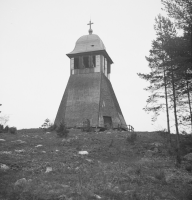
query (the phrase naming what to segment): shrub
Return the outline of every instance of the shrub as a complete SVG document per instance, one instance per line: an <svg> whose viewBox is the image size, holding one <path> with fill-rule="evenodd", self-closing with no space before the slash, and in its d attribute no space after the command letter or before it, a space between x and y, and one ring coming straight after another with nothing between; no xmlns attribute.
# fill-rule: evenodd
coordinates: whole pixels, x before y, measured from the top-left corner
<svg viewBox="0 0 192 200"><path fill-rule="evenodd" d="M91 132L90 120L88 119L87 119L83 122L83 126L82 131L85 132Z"/></svg>
<svg viewBox="0 0 192 200"><path fill-rule="evenodd" d="M187 135L180 137L180 148L182 155L188 154L188 153L192 152L192 135Z"/></svg>
<svg viewBox="0 0 192 200"><path fill-rule="evenodd" d="M186 193L186 195L185 199L187 200L191 200L192 198L192 191L190 190L189 189Z"/></svg>
<svg viewBox="0 0 192 200"><path fill-rule="evenodd" d="M137 175L141 175L141 171L142 171L140 164L137 168L136 166L135 173Z"/></svg>
<svg viewBox="0 0 192 200"><path fill-rule="evenodd" d="M56 124L51 124L49 128L48 127L48 131L52 131L56 130L57 127Z"/></svg>
<svg viewBox="0 0 192 200"><path fill-rule="evenodd" d="M9 132L9 126L7 126L4 128L4 132L7 133Z"/></svg>
<svg viewBox="0 0 192 200"><path fill-rule="evenodd" d="M53 127L55 128L53 129L57 128L53 126L56 126L52 124L54 123L50 123L52 122L47 118L46 120L45 118L45 122L41 125L41 128L45 131L52 131Z"/></svg>
<svg viewBox="0 0 192 200"><path fill-rule="evenodd" d="M159 170L155 172L155 178L162 181L165 181L165 172L163 170Z"/></svg>
<svg viewBox="0 0 192 200"><path fill-rule="evenodd" d="M139 193L139 191L135 190L134 190L132 194L132 199L135 200L141 200Z"/></svg>
<svg viewBox="0 0 192 200"><path fill-rule="evenodd" d="M185 168L188 172L192 172L192 164L187 164L185 167Z"/></svg>
<svg viewBox="0 0 192 200"><path fill-rule="evenodd" d="M109 147L112 147L114 143L114 140L112 139L109 145Z"/></svg>
<svg viewBox="0 0 192 200"><path fill-rule="evenodd" d="M17 128L15 127L11 127L10 126L9 131L11 134L16 134L17 132Z"/></svg>
<svg viewBox="0 0 192 200"><path fill-rule="evenodd" d="M66 127L66 124L63 122L61 122L59 126L56 128L57 136L61 137L65 137L66 138L67 137L69 132Z"/></svg>
<svg viewBox="0 0 192 200"><path fill-rule="evenodd" d="M126 140L128 143L133 144L134 144L137 139L137 134L134 132L132 132L131 135L128 136Z"/></svg>
<svg viewBox="0 0 192 200"><path fill-rule="evenodd" d="M0 133L3 133L4 126L0 124Z"/></svg>
<svg viewBox="0 0 192 200"><path fill-rule="evenodd" d="M157 131L157 132L161 137L166 138L167 138L169 134L166 129L161 130Z"/></svg>

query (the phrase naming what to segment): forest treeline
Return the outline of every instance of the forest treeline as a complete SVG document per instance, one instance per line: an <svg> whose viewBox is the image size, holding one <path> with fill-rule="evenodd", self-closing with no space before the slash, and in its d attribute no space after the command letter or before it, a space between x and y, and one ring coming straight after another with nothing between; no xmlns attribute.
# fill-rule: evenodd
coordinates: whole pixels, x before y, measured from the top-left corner
<svg viewBox="0 0 192 200"><path fill-rule="evenodd" d="M180 159L180 147L179 134L182 130L182 126L188 127L188 131L192 134L192 111L191 104L192 82L192 0L160 0L163 6L163 10L166 12L168 17L165 17L160 14L155 18L155 23L154 28L156 33L156 37L152 42L151 48L148 56L146 56L150 70L150 72L145 74L141 73L138 73L139 77L150 82L149 86L144 89L150 92L145 109L143 110L154 113L152 120L155 121L161 112L166 110L167 127L167 131L169 135L169 144L171 144L170 123L170 114L174 114L174 120L177 142L176 153L177 151L178 164Z"/></svg>
<svg viewBox="0 0 192 200"><path fill-rule="evenodd" d="M138 73L139 77L146 80L151 84L145 89L150 92L145 109L143 110L154 113L152 120L155 121L157 117L162 111L166 111L167 125L167 132L170 133L170 113L174 115L174 122L177 136L182 129L182 125L188 128L192 134L192 112L191 103L192 81L192 0L161 0L163 6L163 10L167 12L168 17L165 17L160 14L155 18L155 23L154 28L156 33L156 37L152 42L151 48L148 56L146 56L150 70L148 74Z"/></svg>

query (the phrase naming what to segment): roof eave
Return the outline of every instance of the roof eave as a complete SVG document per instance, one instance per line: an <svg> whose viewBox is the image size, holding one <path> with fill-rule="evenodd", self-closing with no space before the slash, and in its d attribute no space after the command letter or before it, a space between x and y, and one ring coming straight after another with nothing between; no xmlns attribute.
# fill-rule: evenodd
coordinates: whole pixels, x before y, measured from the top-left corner
<svg viewBox="0 0 192 200"><path fill-rule="evenodd" d="M93 54L101 53L101 54L106 56L110 62L110 64L113 64L113 62L109 55L108 54L106 50L97 50L93 51L89 51L85 52L87 51L83 52L75 53L71 53L65 54L70 58L71 58L75 56L78 56L88 54L89 55L95 53Z"/></svg>

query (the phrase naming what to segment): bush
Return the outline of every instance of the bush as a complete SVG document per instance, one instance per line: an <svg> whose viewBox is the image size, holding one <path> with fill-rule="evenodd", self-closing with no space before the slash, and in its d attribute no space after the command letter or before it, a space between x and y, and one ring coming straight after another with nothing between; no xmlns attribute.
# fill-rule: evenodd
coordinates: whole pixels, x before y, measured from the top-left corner
<svg viewBox="0 0 192 200"><path fill-rule="evenodd" d="M137 168L136 166L135 173L137 175L141 175L142 170L141 167L142 166L138 166Z"/></svg>
<svg viewBox="0 0 192 200"><path fill-rule="evenodd" d="M55 129L57 128L56 124L51 124L49 128L46 130L51 131L57 130Z"/></svg>
<svg viewBox="0 0 192 200"><path fill-rule="evenodd" d="M184 135L186 136L181 136L180 139L180 146L181 154L184 155L192 152L192 135Z"/></svg>
<svg viewBox="0 0 192 200"><path fill-rule="evenodd" d="M192 198L192 191L190 190L189 189L186 193L186 195L185 199L187 200L191 200Z"/></svg>
<svg viewBox="0 0 192 200"><path fill-rule="evenodd" d="M66 127L66 124L63 122L61 122L59 126L56 128L57 136L61 137L65 137L66 138L67 137L69 132Z"/></svg>
<svg viewBox="0 0 192 200"><path fill-rule="evenodd" d="M56 127L57 126L52 123L51 122L48 118L44 120L46 121L41 125L41 129L42 129L46 132L47 131L51 131L55 130Z"/></svg>
<svg viewBox="0 0 192 200"><path fill-rule="evenodd" d="M90 125L90 121L91 120L87 119L83 122L83 126L82 131L85 132L91 132L92 130Z"/></svg>
<svg viewBox="0 0 192 200"><path fill-rule="evenodd" d="M159 170L155 172L155 178L161 181L165 181L165 172L163 170Z"/></svg>
<svg viewBox="0 0 192 200"><path fill-rule="evenodd" d="M11 134L16 134L17 132L17 128L15 127L11 127L10 126L9 131Z"/></svg>
<svg viewBox="0 0 192 200"><path fill-rule="evenodd" d="M7 133L9 132L9 126L7 126L4 128L4 132Z"/></svg>
<svg viewBox="0 0 192 200"><path fill-rule="evenodd" d="M4 127L4 126L0 124L0 133L3 133Z"/></svg>
<svg viewBox="0 0 192 200"><path fill-rule="evenodd" d="M134 144L137 139L137 134L134 132L132 132L131 135L128 136L126 140L128 143L133 144Z"/></svg>
<svg viewBox="0 0 192 200"><path fill-rule="evenodd" d="M157 132L161 137L166 138L170 135L169 134L166 129L161 130L157 131Z"/></svg>
<svg viewBox="0 0 192 200"><path fill-rule="evenodd" d="M185 167L185 168L188 172L192 172L192 164L187 164Z"/></svg>

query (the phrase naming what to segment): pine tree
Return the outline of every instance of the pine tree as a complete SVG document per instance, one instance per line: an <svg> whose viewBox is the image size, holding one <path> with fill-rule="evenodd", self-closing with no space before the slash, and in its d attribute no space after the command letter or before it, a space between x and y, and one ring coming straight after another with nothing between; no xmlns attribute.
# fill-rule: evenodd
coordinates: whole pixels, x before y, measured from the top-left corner
<svg viewBox="0 0 192 200"><path fill-rule="evenodd" d="M137 74L142 78L149 81L151 85L146 89L151 91L152 95L148 98L147 103L152 103L152 107L147 110L157 113L161 110L164 104L162 104L161 98L164 98L166 103L167 123L168 130L170 130L169 126L169 110L171 106L174 111L175 124L177 141L177 145L176 150L177 154L177 158L176 160L178 165L180 162L180 143L179 139L178 116L178 100L181 96L179 95L181 94L180 90L176 90L180 84L180 79L178 75L178 71L182 68L176 63L178 54L183 52L177 51L176 47L177 41L177 35L176 30L174 25L169 18L166 18L160 15L159 14L155 21L155 26L154 26L156 33L156 39L152 43L152 48L150 51L150 56L146 58L149 63L149 68L150 66L152 72L149 74ZM154 106L154 103L159 103L159 106ZM171 105L168 107L168 98ZM164 86L164 94L162 90ZM161 95L159 92L160 89Z"/></svg>
<svg viewBox="0 0 192 200"><path fill-rule="evenodd" d="M184 38L186 39L187 43L188 46L190 50L190 54L188 58L187 57L186 62L189 62L190 64L189 68L192 69L192 1L190 0L161 0L161 1L164 6L164 10L167 11L168 15L175 20L175 22L178 28L182 29L184 32ZM192 76L191 77L192 79Z"/></svg>
<svg viewBox="0 0 192 200"><path fill-rule="evenodd" d="M167 121L167 129L170 136L170 132L169 111L168 98L170 97L171 87L172 82L171 81L171 76L168 72L168 68L167 64L170 60L169 56L165 50L165 46L169 43L170 39L176 36L176 31L173 25L169 19L164 17L160 15L158 15L158 16L155 20L155 26L154 26L156 33L156 38L157 39L152 42L152 48L151 48L149 57L145 57L149 63L149 67L151 68L151 72L148 74L138 74L140 77L150 82L150 86L145 90L151 91L152 94L149 97L147 101L147 105L145 109L147 111L152 111L155 113L155 117L152 119L154 120L164 108L164 104L166 109ZM165 104L161 100L162 98L165 99ZM170 142L170 138L169 136L169 140Z"/></svg>

